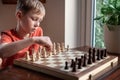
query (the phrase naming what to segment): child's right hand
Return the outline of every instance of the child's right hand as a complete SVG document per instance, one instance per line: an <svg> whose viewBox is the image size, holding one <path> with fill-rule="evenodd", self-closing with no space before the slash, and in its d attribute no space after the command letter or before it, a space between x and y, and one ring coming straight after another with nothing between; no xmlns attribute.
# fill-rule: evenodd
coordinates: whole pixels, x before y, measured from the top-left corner
<svg viewBox="0 0 120 80"><path fill-rule="evenodd" d="M49 51L52 51L52 43L51 39L47 36L42 36L38 37L32 37L32 38L34 42L43 46L47 48L46 49Z"/></svg>

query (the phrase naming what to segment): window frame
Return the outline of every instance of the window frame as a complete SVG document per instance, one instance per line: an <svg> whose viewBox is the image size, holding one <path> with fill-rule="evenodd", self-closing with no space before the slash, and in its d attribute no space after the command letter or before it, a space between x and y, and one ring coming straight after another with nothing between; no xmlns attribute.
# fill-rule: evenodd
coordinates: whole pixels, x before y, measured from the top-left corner
<svg viewBox="0 0 120 80"><path fill-rule="evenodd" d="M80 5L81 11L81 13L80 20L81 18L80 23L80 27L81 25L80 30L80 38L81 42L80 45L83 46L93 46L94 45L93 40L94 42L94 36L93 38L94 32L94 23L93 19L94 15L93 12L94 12L93 8L95 5L94 4L95 0L81 0L81 7Z"/></svg>

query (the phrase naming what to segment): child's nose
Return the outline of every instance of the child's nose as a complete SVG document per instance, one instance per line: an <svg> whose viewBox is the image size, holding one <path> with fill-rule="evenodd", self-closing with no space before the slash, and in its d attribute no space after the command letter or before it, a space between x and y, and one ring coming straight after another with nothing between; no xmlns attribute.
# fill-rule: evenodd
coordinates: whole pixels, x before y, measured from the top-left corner
<svg viewBox="0 0 120 80"><path fill-rule="evenodd" d="M35 25L35 27L38 27L40 24L40 22L36 22Z"/></svg>

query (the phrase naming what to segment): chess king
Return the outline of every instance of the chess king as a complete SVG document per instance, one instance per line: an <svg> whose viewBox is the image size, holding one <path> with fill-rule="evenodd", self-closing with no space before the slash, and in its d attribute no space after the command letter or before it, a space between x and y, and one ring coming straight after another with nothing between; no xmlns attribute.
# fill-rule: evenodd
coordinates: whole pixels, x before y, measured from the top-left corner
<svg viewBox="0 0 120 80"><path fill-rule="evenodd" d="M43 31L41 27L40 28L40 24L43 19L45 15L45 9L42 3L38 0L18 0L17 3L15 15L16 16L17 24L15 28L1 32L0 47L0 56L2 59L2 67L4 67L4 68L8 66L13 64L14 59L20 58L25 56L25 54L28 50L29 51L31 55L32 53L32 49L34 49L36 53L37 52L40 46L44 46L48 51L51 51L52 49L52 43L50 39L51 38L47 36L43 36Z"/></svg>

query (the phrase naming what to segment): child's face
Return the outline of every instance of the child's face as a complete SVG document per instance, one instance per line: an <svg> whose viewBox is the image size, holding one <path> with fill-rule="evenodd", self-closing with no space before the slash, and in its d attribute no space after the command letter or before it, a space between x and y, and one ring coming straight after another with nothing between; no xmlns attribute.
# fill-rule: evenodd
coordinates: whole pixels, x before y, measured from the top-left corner
<svg viewBox="0 0 120 80"><path fill-rule="evenodd" d="M37 14L32 11L30 11L24 15L22 15L20 19L20 24L19 22L20 26L20 27L23 31L23 32L27 34L28 33L29 33L33 32L36 28L36 27L40 26L40 22L41 22L44 16L43 14Z"/></svg>

